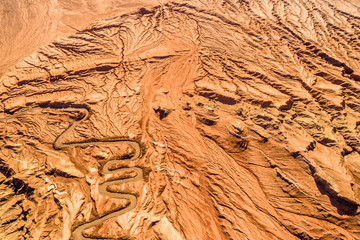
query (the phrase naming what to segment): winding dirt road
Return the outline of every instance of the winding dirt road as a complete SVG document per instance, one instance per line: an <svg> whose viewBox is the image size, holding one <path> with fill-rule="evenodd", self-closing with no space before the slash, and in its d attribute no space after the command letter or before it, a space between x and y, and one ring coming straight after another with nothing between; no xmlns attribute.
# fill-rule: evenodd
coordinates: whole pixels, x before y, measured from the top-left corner
<svg viewBox="0 0 360 240"><path fill-rule="evenodd" d="M138 142L130 140L124 140L108 141L69 143L63 143L63 138L83 121L87 119L89 115L89 111L85 108L67 108L62 110L81 112L84 116L75 122L62 133L58 136L53 145L55 149L62 149L70 147L82 147L98 145L110 145L120 143L126 143L135 149L135 154L129 159L122 159L124 160L117 159L109 161L104 165L101 171L104 174L111 174L123 172L130 172L128 171L136 172L136 176L128 178L109 181L102 183L99 187L100 194L113 198L124 199L128 199L131 203L124 208L110 213L90 222L78 226L72 233L72 238L76 240L90 240L95 238L85 237L82 232L87 229L97 225L111 218L121 215L130 211L136 207L137 203L137 197L133 194L118 193L107 190L110 185L115 185L128 182L134 182L143 178L143 170L138 167L125 167L113 170L110 170L110 167L122 161L132 161L138 158L142 152ZM39 107L35 107L13 115L0 119L0 121L8 120L38 109L42 109Z"/></svg>

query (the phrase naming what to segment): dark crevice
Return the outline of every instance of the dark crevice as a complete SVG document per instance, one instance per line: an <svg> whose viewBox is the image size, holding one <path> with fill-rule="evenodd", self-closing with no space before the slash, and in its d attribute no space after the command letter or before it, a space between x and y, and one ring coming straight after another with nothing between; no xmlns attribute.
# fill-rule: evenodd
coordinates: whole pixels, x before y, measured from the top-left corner
<svg viewBox="0 0 360 240"><path fill-rule="evenodd" d="M237 103L236 99L235 99L231 97L226 96L219 94L207 89L205 89L201 91L200 90L199 95L209 99L212 99L220 102L221 103L228 105L235 105Z"/></svg>
<svg viewBox="0 0 360 240"><path fill-rule="evenodd" d="M44 173L47 175L50 175L62 177L67 178L76 178L76 176L71 175L58 169L54 168Z"/></svg>
<svg viewBox="0 0 360 240"><path fill-rule="evenodd" d="M153 14L154 12L155 11L151 11L149 10L144 8L140 8L138 12L140 15Z"/></svg>
<svg viewBox="0 0 360 240"><path fill-rule="evenodd" d="M63 208L59 200L54 196L54 201L60 210Z"/></svg>
<svg viewBox="0 0 360 240"><path fill-rule="evenodd" d="M7 178L9 178L15 174L15 172L11 167L10 169L9 165L4 162L4 160L0 159L0 172Z"/></svg>
<svg viewBox="0 0 360 240"><path fill-rule="evenodd" d="M88 105L84 104L78 104L67 102L54 102L48 101L46 102L42 102L37 104L38 107L43 108L48 108L61 109L74 108L81 108L85 109L90 110L90 108ZM27 106L32 105L32 103L28 103Z"/></svg>
<svg viewBox="0 0 360 240"><path fill-rule="evenodd" d="M326 195L328 196L330 201L333 206L337 208L337 210L340 215L344 215L355 216L357 213L358 208L359 204L349 199L340 195L335 191L332 189L330 183L329 183L324 179L319 176L316 172L316 170L313 166L309 165L309 168L315 181L317 187L321 194Z"/></svg>
<svg viewBox="0 0 360 240"><path fill-rule="evenodd" d="M26 183L22 180L17 178L12 178L10 181L14 191L17 194L23 194L28 198L32 195L35 189L31 187Z"/></svg>
<svg viewBox="0 0 360 240"><path fill-rule="evenodd" d="M167 117L170 112L170 110L168 109L166 109L159 107L155 108L154 107L154 112L159 116L160 120L165 119L163 118Z"/></svg>
<svg viewBox="0 0 360 240"><path fill-rule="evenodd" d="M316 145L316 141L312 141L307 147L307 151L313 151L315 149Z"/></svg>
<svg viewBox="0 0 360 240"><path fill-rule="evenodd" d="M355 216L357 212L358 208L358 204L348 199L334 194L333 192L326 183L320 181L316 181L316 183L317 187L322 194L328 196L332 205L337 208L339 214L344 215Z"/></svg>
<svg viewBox="0 0 360 240"><path fill-rule="evenodd" d="M7 164L6 164L4 160L0 159L0 172L7 178L9 178L3 183L10 186L16 194L23 194L28 198L32 195L35 189L31 187L26 183L22 180L18 178L12 177L17 173Z"/></svg>

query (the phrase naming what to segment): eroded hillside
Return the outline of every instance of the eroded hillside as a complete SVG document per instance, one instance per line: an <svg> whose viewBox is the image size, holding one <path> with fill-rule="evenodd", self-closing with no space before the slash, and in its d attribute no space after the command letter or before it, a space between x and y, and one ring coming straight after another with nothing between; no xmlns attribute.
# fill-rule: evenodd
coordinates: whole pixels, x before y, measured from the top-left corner
<svg viewBox="0 0 360 240"><path fill-rule="evenodd" d="M0 125L1 216L0 239L167 239L171 240L240 239L256 240L269 239L360 239L359 217L360 189L360 85L360 2L339 0L275 1L256 0L244 1L217 0L168 2L99 20L65 38L51 42L9 69L0 79L1 118Z"/></svg>

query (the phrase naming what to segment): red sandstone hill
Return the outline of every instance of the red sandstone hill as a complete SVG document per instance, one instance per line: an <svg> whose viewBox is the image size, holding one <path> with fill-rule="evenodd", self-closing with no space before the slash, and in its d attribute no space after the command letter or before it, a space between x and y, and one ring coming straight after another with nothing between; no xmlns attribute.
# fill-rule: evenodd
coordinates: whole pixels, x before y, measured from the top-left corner
<svg viewBox="0 0 360 240"><path fill-rule="evenodd" d="M132 1L6 0L0 3L0 239L12 240L27 239L100 239L227 240L360 239L360 142L360 2L356 0L301 0L297 1L239 0Z"/></svg>

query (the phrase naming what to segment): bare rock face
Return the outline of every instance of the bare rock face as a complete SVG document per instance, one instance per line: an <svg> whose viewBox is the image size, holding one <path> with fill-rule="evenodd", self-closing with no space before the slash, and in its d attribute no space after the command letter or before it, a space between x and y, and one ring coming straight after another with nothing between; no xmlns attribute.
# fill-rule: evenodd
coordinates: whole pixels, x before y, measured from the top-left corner
<svg viewBox="0 0 360 240"><path fill-rule="evenodd" d="M266 1L261 0L239 1L187 0L134 5L111 1L117 8L106 5L101 13L82 22L90 25L72 31L62 31L63 38L53 39L60 30L42 31L33 35L28 47L25 40L10 42L11 32L18 37L31 31L19 29L17 34L10 25L5 24L0 40L10 54L0 60L3 73L0 80L0 239L165 239L169 240L244 239L252 240L275 239L360 239L360 100L360 2L355 0ZM21 5L22 1L5 1L10 6L17 6L20 13L30 7ZM17 60L41 44L45 45L15 65L11 62ZM56 12L61 8L44 1L44 8ZM70 9L81 9L69 1L59 16ZM53 24L64 21L41 15ZM87 23L104 15L105 19ZM15 43L24 49L13 50ZM86 14L76 10L79 16Z"/></svg>

